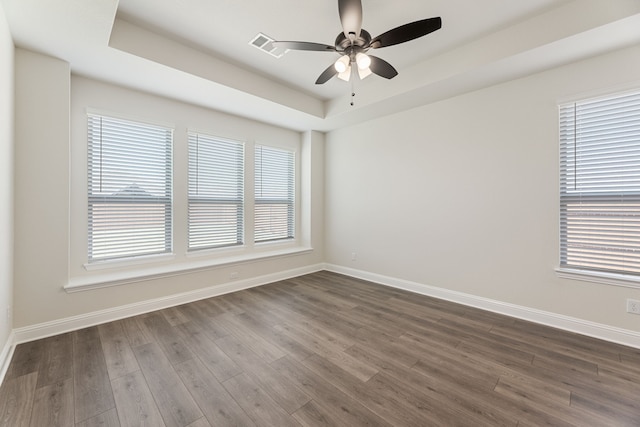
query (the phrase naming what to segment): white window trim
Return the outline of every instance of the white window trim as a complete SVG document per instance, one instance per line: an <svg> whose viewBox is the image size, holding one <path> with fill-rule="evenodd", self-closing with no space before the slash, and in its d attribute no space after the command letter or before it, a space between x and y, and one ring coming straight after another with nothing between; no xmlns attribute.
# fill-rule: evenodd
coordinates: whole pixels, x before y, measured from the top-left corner
<svg viewBox="0 0 640 427"><path fill-rule="evenodd" d="M83 264L84 269L88 271L103 270L140 265L149 265L150 263L163 262L167 262L176 258L175 253L166 253L164 254L157 254L140 256L127 258L102 260L90 262Z"/></svg>
<svg viewBox="0 0 640 427"><path fill-rule="evenodd" d="M559 267L555 268L556 273L559 278L583 281L594 283L610 285L622 287L640 289L640 276L627 275L621 274L603 272L599 272Z"/></svg>

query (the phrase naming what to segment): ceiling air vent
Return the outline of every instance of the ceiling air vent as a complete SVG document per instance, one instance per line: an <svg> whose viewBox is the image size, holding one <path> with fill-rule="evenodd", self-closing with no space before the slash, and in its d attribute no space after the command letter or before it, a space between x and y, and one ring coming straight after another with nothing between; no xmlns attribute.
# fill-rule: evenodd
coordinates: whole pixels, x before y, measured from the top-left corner
<svg viewBox="0 0 640 427"><path fill-rule="evenodd" d="M249 43L253 46L277 58L281 57L289 50L275 47L272 43L274 39L262 33L258 33Z"/></svg>

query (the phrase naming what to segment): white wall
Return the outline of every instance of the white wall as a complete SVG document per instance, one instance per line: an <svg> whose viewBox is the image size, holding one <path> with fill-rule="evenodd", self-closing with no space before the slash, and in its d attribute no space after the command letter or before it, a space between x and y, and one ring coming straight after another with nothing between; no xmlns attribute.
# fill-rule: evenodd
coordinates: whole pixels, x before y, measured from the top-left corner
<svg viewBox="0 0 640 427"><path fill-rule="evenodd" d="M558 263L558 187L558 146L557 103L560 98L626 84L635 80L640 84L640 46L612 53L348 128L327 134L326 157L326 261L338 266L440 288L634 331L640 331L640 317L625 313L625 298L640 298L640 290L557 278L554 269Z"/></svg>
<svg viewBox="0 0 640 427"><path fill-rule="evenodd" d="M15 105L15 201L14 328L28 324L34 315L45 319L54 310L60 299L64 297L62 287L67 277L68 264L69 184L69 107L70 78L69 66L66 62L18 48L16 52Z"/></svg>
<svg viewBox="0 0 640 427"><path fill-rule="evenodd" d="M230 285L232 272L237 273L240 282L320 265L323 259L321 219L300 220L300 230L305 233L304 243L314 250L303 254L258 259L110 287L73 293L66 293L62 287L76 281L100 282L102 277L125 277L149 266L121 266L112 269L87 271L83 265L86 261L86 108L140 120L167 124L174 127L174 153L175 253L174 266L203 261L201 257L187 256L185 231L186 211L184 192L186 188L186 130L191 129L237 140L280 145L298 145L302 153L319 154L316 158L301 162L304 168L300 173L306 177L302 182L312 196L303 201L303 212L323 212L322 202L323 136L307 135L104 83L77 76L70 76L67 63L18 48L16 69L20 77L17 83L16 139L19 147L16 154L16 247L15 327L25 329L44 324L63 323L72 317L107 311L152 300L159 300L220 285ZM44 124L37 126L29 121L35 112L44 119ZM164 268L164 263L157 263L150 268ZM221 257L211 254L214 261Z"/></svg>
<svg viewBox="0 0 640 427"><path fill-rule="evenodd" d="M13 89L14 73L14 48L2 5L0 3L0 237L0 289L0 353L6 347L12 328L12 319L7 316L6 311L12 304L13 274L13 170L14 136L14 93ZM0 357L0 364L4 358Z"/></svg>

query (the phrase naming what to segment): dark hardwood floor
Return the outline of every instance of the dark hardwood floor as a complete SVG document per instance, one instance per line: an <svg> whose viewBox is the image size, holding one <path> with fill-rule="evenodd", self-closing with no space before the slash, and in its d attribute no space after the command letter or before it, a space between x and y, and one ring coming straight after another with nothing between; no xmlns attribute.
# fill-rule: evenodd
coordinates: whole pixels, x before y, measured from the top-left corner
<svg viewBox="0 0 640 427"><path fill-rule="evenodd" d="M640 351L487 312L330 273L322 272L18 345L0 392L0 426L29 426L169 426L381 426L640 426Z"/></svg>

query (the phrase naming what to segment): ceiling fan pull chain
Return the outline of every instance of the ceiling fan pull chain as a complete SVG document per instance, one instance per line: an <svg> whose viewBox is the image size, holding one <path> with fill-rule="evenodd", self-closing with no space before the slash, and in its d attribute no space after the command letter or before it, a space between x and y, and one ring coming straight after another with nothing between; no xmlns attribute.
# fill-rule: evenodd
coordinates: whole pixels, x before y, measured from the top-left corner
<svg viewBox="0 0 640 427"><path fill-rule="evenodd" d="M351 81L351 99L350 106L354 106L355 88L354 89L355 83L355 78L352 78Z"/></svg>

